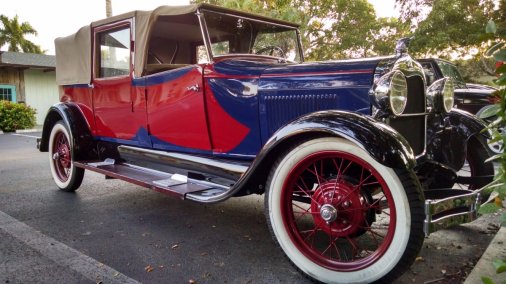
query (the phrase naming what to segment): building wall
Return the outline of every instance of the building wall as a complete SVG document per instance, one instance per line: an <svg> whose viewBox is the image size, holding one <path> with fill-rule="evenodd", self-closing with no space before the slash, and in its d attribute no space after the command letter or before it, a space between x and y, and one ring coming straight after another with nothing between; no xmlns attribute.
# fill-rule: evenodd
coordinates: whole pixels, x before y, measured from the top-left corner
<svg viewBox="0 0 506 284"><path fill-rule="evenodd" d="M22 70L11 68L0 68L0 84L10 85L14 85L16 87L17 101L21 102L25 101L24 78L24 73Z"/></svg>
<svg viewBox="0 0 506 284"><path fill-rule="evenodd" d="M36 109L37 111L36 118L39 125L43 124L46 113L51 106L59 101L59 95L56 80L56 76L54 71L48 72L44 72L40 70L25 70L24 72L25 100L26 104Z"/></svg>

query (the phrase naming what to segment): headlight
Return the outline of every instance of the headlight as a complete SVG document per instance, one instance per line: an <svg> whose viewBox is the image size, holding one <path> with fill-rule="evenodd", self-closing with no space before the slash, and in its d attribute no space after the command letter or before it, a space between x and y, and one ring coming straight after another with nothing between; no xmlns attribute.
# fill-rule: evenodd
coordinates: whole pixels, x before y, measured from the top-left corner
<svg viewBox="0 0 506 284"><path fill-rule="evenodd" d="M376 107L385 110L390 110L393 114L397 116L402 114L406 106L407 102L407 94L408 92L406 79L402 72L398 71L392 71L382 76L375 85L371 93L374 97L373 101L375 102Z"/></svg>
<svg viewBox="0 0 506 284"><path fill-rule="evenodd" d="M450 112L454 104L454 85L453 81L449 78L443 78L436 81L429 86L427 90L427 97L428 95L429 104L433 107L434 111L444 113Z"/></svg>
<svg viewBox="0 0 506 284"><path fill-rule="evenodd" d="M391 87L390 96L390 104L392 112L396 115L401 115L404 110L406 106L407 100L407 83L405 77L402 73L397 71L393 76L391 80L390 89Z"/></svg>
<svg viewBox="0 0 506 284"><path fill-rule="evenodd" d="M444 108L446 112L450 112L454 104L454 85L453 80L447 80L445 84L444 83L443 94L443 102Z"/></svg>

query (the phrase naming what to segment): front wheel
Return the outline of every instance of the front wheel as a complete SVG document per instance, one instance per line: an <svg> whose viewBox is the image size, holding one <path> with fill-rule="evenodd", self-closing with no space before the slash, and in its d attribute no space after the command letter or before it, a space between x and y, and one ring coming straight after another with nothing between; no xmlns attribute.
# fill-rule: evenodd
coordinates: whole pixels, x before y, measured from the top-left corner
<svg viewBox="0 0 506 284"><path fill-rule="evenodd" d="M49 158L51 173L56 184L62 191L75 191L81 184L84 174L84 169L78 168L74 165L73 158L73 146L70 133L63 121L58 121L52 128L49 141Z"/></svg>
<svg viewBox="0 0 506 284"><path fill-rule="evenodd" d="M291 149L275 163L268 180L265 203L267 221L273 237L290 260L297 268L313 279L328 283L367 283L380 280L391 281L403 273L413 262L423 243L423 198L419 190L419 183L414 175L406 170L396 171L380 164L361 148L347 140L336 138L321 138L305 142Z"/></svg>

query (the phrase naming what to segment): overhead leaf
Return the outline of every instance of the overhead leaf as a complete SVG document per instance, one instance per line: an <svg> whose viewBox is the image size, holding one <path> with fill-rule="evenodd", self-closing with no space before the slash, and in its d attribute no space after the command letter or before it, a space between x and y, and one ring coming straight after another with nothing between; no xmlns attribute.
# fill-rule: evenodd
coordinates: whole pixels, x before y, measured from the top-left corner
<svg viewBox="0 0 506 284"><path fill-rule="evenodd" d="M506 64L503 64L497 68L496 71L497 74L506 73Z"/></svg>
<svg viewBox="0 0 506 284"><path fill-rule="evenodd" d="M479 117L483 119L486 118L492 117L497 115L497 114L500 110L500 106L498 105L488 105L490 106L486 106L482 112L480 113Z"/></svg>
<svg viewBox="0 0 506 284"><path fill-rule="evenodd" d="M496 43L485 52L485 55L488 56L492 56L494 53L495 52L504 46L506 44L503 42L498 42Z"/></svg>
<svg viewBox="0 0 506 284"><path fill-rule="evenodd" d="M506 62L506 49L503 49L499 50L500 51L494 53L493 56L495 60L500 61Z"/></svg>
<svg viewBox="0 0 506 284"><path fill-rule="evenodd" d="M485 160L485 163L492 161L497 160L501 158L502 158L503 154L502 153L500 154L496 154L490 157Z"/></svg>
<svg viewBox="0 0 506 284"><path fill-rule="evenodd" d="M492 263L495 269L497 274L502 273L506 271L506 262L504 260L498 259L494 259Z"/></svg>
<svg viewBox="0 0 506 284"><path fill-rule="evenodd" d="M497 212L500 208L498 207L493 203L488 203L486 204L482 204L479 209L478 212L478 213L483 214L489 214Z"/></svg>
<svg viewBox="0 0 506 284"><path fill-rule="evenodd" d="M495 79L495 83L498 85L506 85L506 73L503 73L496 81ZM506 54L505 55L506 57Z"/></svg>
<svg viewBox="0 0 506 284"><path fill-rule="evenodd" d="M495 284L495 283L490 277L482 276L481 279L483 284Z"/></svg>
<svg viewBox="0 0 506 284"><path fill-rule="evenodd" d="M489 22L487 24L486 29L486 33L490 33L495 34L497 30L495 22L493 20L489 20Z"/></svg>

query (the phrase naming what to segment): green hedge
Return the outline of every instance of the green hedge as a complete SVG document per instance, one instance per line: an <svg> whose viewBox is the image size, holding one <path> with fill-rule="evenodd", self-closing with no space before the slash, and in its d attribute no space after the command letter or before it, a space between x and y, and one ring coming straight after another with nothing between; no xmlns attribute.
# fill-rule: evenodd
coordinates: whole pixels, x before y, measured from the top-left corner
<svg viewBox="0 0 506 284"><path fill-rule="evenodd" d="M11 132L20 129L24 129L33 128L36 123L36 117L35 119L36 110L24 104L14 103L8 101L4 101L0 100L0 130L7 132Z"/></svg>

